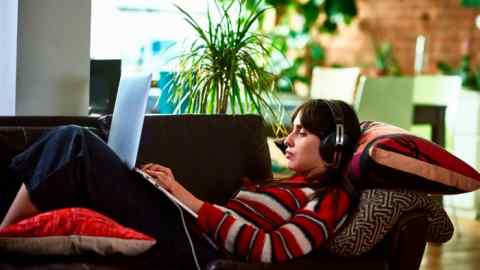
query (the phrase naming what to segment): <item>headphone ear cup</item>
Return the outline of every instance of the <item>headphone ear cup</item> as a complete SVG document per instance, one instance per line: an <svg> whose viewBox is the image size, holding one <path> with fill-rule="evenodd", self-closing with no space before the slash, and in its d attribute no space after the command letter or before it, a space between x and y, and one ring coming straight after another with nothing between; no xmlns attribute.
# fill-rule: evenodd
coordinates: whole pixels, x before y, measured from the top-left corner
<svg viewBox="0 0 480 270"><path fill-rule="evenodd" d="M323 160L327 162L327 163L331 163L333 160L333 158L335 150L335 146L336 134L333 132L328 135L321 141L320 148L320 154Z"/></svg>
<svg viewBox="0 0 480 270"><path fill-rule="evenodd" d="M335 149L336 143L336 133L330 133L329 135L324 138L321 142L320 147L320 154L323 159L328 163L332 163L335 151L340 151L342 154L342 159L344 159L348 152L352 152L354 151L353 147L352 142L348 135L344 134L343 142L343 146L337 146L341 149Z"/></svg>
<svg viewBox="0 0 480 270"><path fill-rule="evenodd" d="M342 149L342 151L346 154L345 152L351 152L352 155L354 150L355 151L354 147L356 146L354 144L348 135L346 134L344 134L344 141Z"/></svg>

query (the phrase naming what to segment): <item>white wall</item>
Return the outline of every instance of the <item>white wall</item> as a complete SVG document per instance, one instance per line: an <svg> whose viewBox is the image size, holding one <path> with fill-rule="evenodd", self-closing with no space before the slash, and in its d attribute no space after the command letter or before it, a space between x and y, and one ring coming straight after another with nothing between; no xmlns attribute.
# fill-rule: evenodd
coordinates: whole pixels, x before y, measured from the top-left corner
<svg viewBox="0 0 480 270"><path fill-rule="evenodd" d="M461 90L459 97L457 111L454 120L454 129L453 134L454 154L477 170L480 170L480 93L469 90ZM472 219L480 217L480 191L476 191L463 194L444 196L445 204L450 213L455 214L464 218L468 218Z"/></svg>
<svg viewBox="0 0 480 270"><path fill-rule="evenodd" d="M90 34L91 0L19 0L18 31L17 70L16 115L86 115L88 110L89 84Z"/></svg>
<svg viewBox="0 0 480 270"><path fill-rule="evenodd" d="M17 24L18 4L18 0L11 0L3 1L0 1L0 115L15 115L15 94L16 72L16 62L17 40Z"/></svg>

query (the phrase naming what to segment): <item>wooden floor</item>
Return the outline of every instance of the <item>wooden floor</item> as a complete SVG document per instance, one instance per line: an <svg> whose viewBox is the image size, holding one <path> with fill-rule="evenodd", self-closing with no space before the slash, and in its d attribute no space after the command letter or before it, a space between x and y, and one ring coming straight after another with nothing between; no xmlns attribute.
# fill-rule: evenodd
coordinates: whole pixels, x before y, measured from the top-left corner
<svg viewBox="0 0 480 270"><path fill-rule="evenodd" d="M458 270L472 270L480 269L480 222L466 219L458 219L455 223L455 235L450 241L442 245L427 245L420 270L443 270L447 269Z"/></svg>

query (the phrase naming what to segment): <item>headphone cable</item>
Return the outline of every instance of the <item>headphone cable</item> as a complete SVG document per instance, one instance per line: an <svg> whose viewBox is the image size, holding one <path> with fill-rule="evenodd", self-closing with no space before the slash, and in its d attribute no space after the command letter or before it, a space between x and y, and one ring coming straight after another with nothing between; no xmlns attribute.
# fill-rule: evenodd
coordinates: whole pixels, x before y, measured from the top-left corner
<svg viewBox="0 0 480 270"><path fill-rule="evenodd" d="M195 265L197 270L201 270L196 253L192 239L188 230L183 212L183 211L176 201L171 200L178 209L180 213L181 218L183 227L188 240L189 246L191 250Z"/></svg>

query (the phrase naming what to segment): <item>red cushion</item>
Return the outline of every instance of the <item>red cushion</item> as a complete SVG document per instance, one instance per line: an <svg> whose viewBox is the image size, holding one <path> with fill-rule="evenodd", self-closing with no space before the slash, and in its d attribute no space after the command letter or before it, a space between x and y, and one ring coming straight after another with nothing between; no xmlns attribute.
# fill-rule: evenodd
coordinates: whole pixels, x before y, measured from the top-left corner
<svg viewBox="0 0 480 270"><path fill-rule="evenodd" d="M67 208L43 213L8 226L0 230L0 251L12 252L37 255L69 255L80 254L84 252L94 252L103 255L107 255L118 253L125 255L137 255L147 250L155 244L155 239L129 228L122 226L111 219L91 210L83 208Z"/></svg>
<svg viewBox="0 0 480 270"><path fill-rule="evenodd" d="M472 191L480 188L480 173L466 163L436 144L416 136L400 128L377 122L367 121L361 123L362 133L359 141L359 145L346 172L357 186L361 188L407 188L431 193L452 194Z"/></svg>

